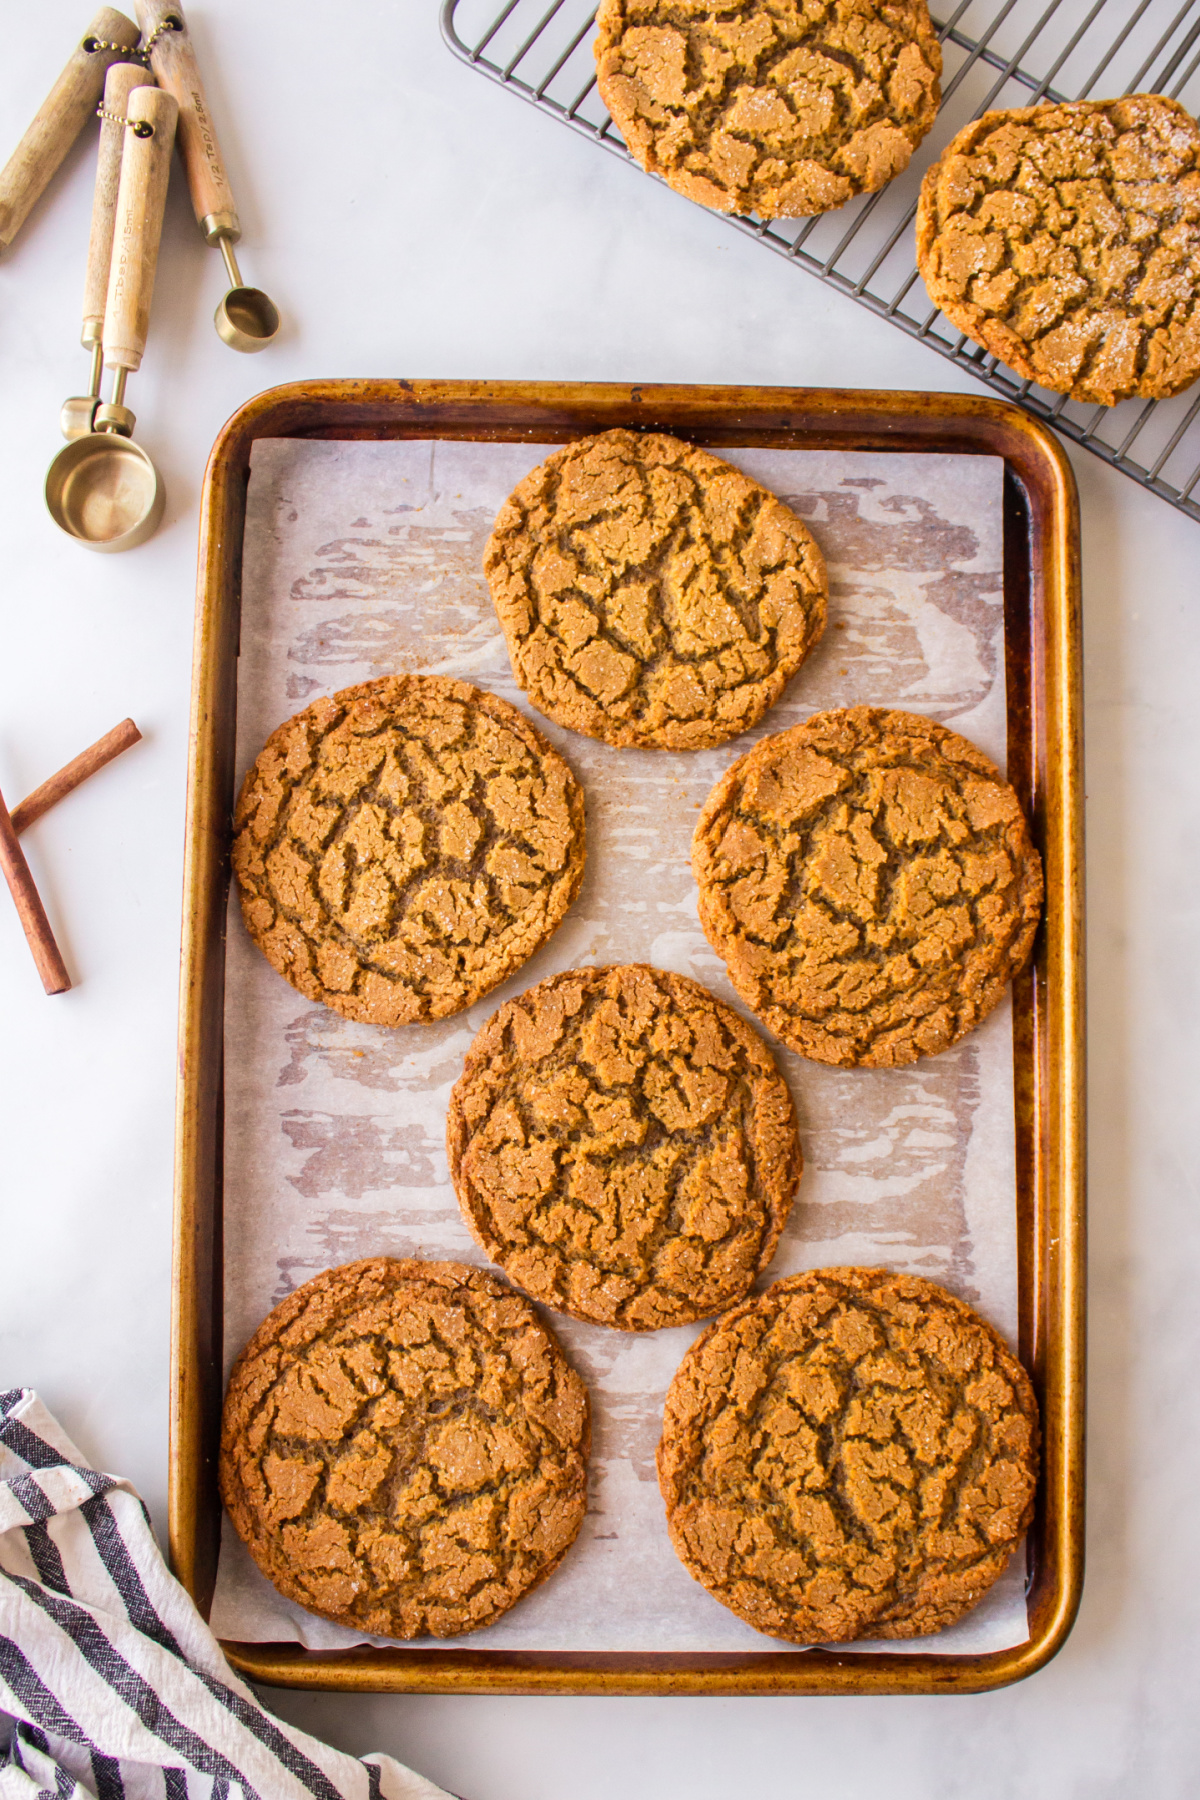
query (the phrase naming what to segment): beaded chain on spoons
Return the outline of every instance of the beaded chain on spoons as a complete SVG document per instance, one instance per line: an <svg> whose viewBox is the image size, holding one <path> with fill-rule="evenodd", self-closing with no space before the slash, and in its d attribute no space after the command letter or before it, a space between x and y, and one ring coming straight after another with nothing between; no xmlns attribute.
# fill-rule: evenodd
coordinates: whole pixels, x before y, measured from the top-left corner
<svg viewBox="0 0 1200 1800"><path fill-rule="evenodd" d="M135 57L148 63L151 51L160 36L167 32L181 29L179 22L173 15L167 15L152 31L147 39L134 48L105 40L90 38L85 41L83 47L90 53L106 50L121 51L128 56ZM153 135L153 127L148 121L135 121L108 109L101 103L96 109L96 116L115 124L130 127L136 136L143 138Z"/></svg>
<svg viewBox="0 0 1200 1800"><path fill-rule="evenodd" d="M134 47L112 41L91 37L84 40L82 47L90 54L102 51L120 51L124 56L148 62L152 50L159 38L166 33L182 29L181 22L173 15L169 15L154 27L148 38Z"/></svg>

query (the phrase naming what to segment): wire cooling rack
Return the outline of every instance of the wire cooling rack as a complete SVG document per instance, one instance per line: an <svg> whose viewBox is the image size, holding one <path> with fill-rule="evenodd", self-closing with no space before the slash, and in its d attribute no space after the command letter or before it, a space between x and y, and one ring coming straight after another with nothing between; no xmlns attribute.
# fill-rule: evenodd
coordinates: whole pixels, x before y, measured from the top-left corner
<svg viewBox="0 0 1200 1800"><path fill-rule="evenodd" d="M957 331L932 304L914 264L913 223L921 175L966 122L990 109L1135 92L1169 93L1195 113L1200 104L1200 0L999 0L962 0L944 21L936 20L945 58L939 119L903 174L883 189L815 219L767 221L728 218L725 222L860 302L1195 518L1200 512L1200 387L1168 401L1127 401L1113 408L1076 403L1024 380ZM448 45L469 65L628 162L632 161L596 91L592 46L595 0L442 0L441 26Z"/></svg>

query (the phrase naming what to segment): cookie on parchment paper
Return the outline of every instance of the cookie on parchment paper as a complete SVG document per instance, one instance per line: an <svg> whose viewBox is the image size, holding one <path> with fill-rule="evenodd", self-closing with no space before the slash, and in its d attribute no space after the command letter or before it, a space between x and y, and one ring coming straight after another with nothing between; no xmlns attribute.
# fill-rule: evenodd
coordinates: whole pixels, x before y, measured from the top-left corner
<svg viewBox="0 0 1200 1800"><path fill-rule="evenodd" d="M861 706L815 714L802 724L761 741L727 771L703 805L692 843L701 923L744 1001L777 1037L801 1054L832 1065L896 1066L946 1049L989 1014L1030 955L1044 897L1041 864L1016 795L988 757L969 741L926 717Z"/></svg>
<svg viewBox="0 0 1200 1800"><path fill-rule="evenodd" d="M377 1258L333 1268L298 1289L270 1313L234 1364L226 1394L220 1458L220 1491L234 1525L264 1574L286 1598L335 1623L388 1637L451 1636L490 1624L550 1574L572 1545L586 1512L589 1409L586 1388L528 1302L486 1271L455 1263Z"/></svg>
<svg viewBox="0 0 1200 1800"><path fill-rule="evenodd" d="M531 1298L590 1322L637 1332L678 1325L709 1316L742 1297L773 1255L799 1180L802 1162L790 1092L767 1047L741 1017L692 979L643 964L558 973L500 1008L476 1038L451 1096L446 1137L452 1178L470 1230L487 1253Z"/></svg>
<svg viewBox="0 0 1200 1800"><path fill-rule="evenodd" d="M1028 381L1084 402L1112 405L1129 396L1157 399L1177 394L1200 375L1200 127L1180 103L1161 95L1143 94L1110 101L1085 101L987 113L958 133L923 179L916 225L918 264L931 298L953 324Z"/></svg>
<svg viewBox="0 0 1200 1800"><path fill-rule="evenodd" d="M827 582L823 558L807 526L775 496L726 461L671 436L616 429L565 445L523 479L499 513L485 553L484 567L517 679L535 707L561 725L619 747L698 749L717 745L753 726L776 700L821 636L827 617Z"/></svg>
<svg viewBox="0 0 1200 1800"><path fill-rule="evenodd" d="M595 49L598 89L635 161L689 198L722 212L773 218L821 214L882 186L903 169L934 121L940 101L941 49L924 0L706 0L600 0Z"/></svg>
<svg viewBox="0 0 1200 1800"><path fill-rule="evenodd" d="M1036 1401L1028 1376L998 1334L965 1304L929 1280L878 1269L837 1268L790 1276L716 1320L686 1353L667 1394L657 1466L672 1542L685 1566L715 1597L758 1631L801 1644L915 1637L943 1629L970 1611L1002 1573L1033 1512L1039 1437Z"/></svg>
<svg viewBox="0 0 1200 1800"><path fill-rule="evenodd" d="M235 812L233 858L248 932L272 964L301 993L354 1020L388 1026L438 1019L462 1010L518 969L556 929L579 890L585 863L584 799L568 764L509 702L459 680L407 674L371 681L317 701L274 731L246 778Z"/></svg>

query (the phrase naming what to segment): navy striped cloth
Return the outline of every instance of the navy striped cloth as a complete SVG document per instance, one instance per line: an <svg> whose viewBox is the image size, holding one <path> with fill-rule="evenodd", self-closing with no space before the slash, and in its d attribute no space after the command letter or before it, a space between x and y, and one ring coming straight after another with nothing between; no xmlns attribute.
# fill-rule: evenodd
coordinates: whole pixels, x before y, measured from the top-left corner
<svg viewBox="0 0 1200 1800"><path fill-rule="evenodd" d="M127 1481L92 1470L33 1391L22 1389L0 1394L0 1710L16 1720L7 1754L0 1747L0 1800L451 1800L444 1790L383 1755L356 1760L273 1718L230 1668L187 1594L166 1569L140 1498Z"/></svg>

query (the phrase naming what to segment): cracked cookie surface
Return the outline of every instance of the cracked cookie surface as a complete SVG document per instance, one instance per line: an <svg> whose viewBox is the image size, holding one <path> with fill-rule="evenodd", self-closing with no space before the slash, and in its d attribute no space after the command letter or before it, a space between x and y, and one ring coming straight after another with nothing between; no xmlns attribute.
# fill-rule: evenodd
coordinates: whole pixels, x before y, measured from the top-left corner
<svg viewBox="0 0 1200 1800"><path fill-rule="evenodd" d="M916 223L918 264L931 298L953 324L1026 379L1081 401L1112 405L1127 397L1163 398L1178 393L1200 375L1200 127L1179 103L1160 95L1136 95L1115 101L1069 103L986 114L959 133L924 177Z"/></svg>
<svg viewBox="0 0 1200 1800"><path fill-rule="evenodd" d="M368 682L315 702L274 731L245 780L235 813L233 857L247 930L270 962L298 991L351 1019L388 1026L445 1017L471 1004L522 965L556 929L578 891L585 864L583 792L564 760L510 703L459 680L405 675Z"/></svg>
<svg viewBox="0 0 1200 1800"><path fill-rule="evenodd" d="M591 1322L638 1332L705 1318L742 1297L774 1253L802 1168L790 1091L763 1042L739 1015L688 978L642 964L559 973L500 1008L476 1038L451 1097L447 1133L451 1174L467 1223L484 1250L533 1299Z"/></svg>
<svg viewBox="0 0 1200 1800"><path fill-rule="evenodd" d="M573 1543L586 1512L589 1411L586 1388L528 1302L486 1271L460 1264L377 1258L337 1267L302 1286L270 1314L233 1365L225 1402L220 1461L221 1497L256 1563L281 1594L322 1617L384 1637L454 1636L491 1623L552 1571Z"/></svg>
<svg viewBox="0 0 1200 1800"><path fill-rule="evenodd" d="M947 1048L988 1015L1031 952L1043 898L1041 863L1016 796L989 758L964 738L921 716L865 707L823 713L761 742L729 769L704 803L692 845L701 923L742 998L771 1031L803 1056L835 1065L895 1066Z"/></svg>
<svg viewBox="0 0 1200 1800"><path fill-rule="evenodd" d="M912 1637L940 1630L968 1612L1001 1574L1032 1515L1037 1473L1037 1403L1025 1371L995 1331L968 1307L932 1282L879 1269L836 1268L789 1277L717 1320L688 1351L668 1390L657 1466L673 1545L691 1575L756 1630L801 1644Z"/></svg>
<svg viewBox="0 0 1200 1800"><path fill-rule="evenodd" d="M826 626L827 584L823 559L807 526L772 494L725 461L665 434L615 430L568 444L527 475L499 512L483 563L517 679L535 707L560 724L616 746L679 749L713 747L751 727L778 698Z"/></svg>
<svg viewBox="0 0 1200 1800"><path fill-rule="evenodd" d="M724 212L772 218L821 214L883 185L902 170L934 121L940 100L941 50L924 0L601 0L595 47L598 89L636 162L690 199Z"/></svg>

